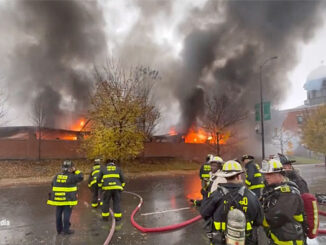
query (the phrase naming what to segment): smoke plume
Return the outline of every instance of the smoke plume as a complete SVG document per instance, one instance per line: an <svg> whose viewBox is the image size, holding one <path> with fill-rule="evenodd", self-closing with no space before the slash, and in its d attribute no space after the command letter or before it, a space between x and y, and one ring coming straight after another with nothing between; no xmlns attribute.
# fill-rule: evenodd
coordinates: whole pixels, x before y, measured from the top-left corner
<svg viewBox="0 0 326 245"><path fill-rule="evenodd" d="M104 30L104 21L101 11L96 2L88 1L48 1L33 0L29 1L8 1L6 7L10 9L7 15L0 17L3 29L1 35L9 40L1 45L2 53L6 49L7 64L2 71L9 86L11 101L17 107L31 106L35 103L41 103L46 112L46 126L53 127L67 126L60 121L64 118L68 120L67 113L76 115L86 112L91 84L89 77L91 70L99 59L106 56L106 40ZM9 30L11 37L6 37L5 30Z"/></svg>
<svg viewBox="0 0 326 245"><path fill-rule="evenodd" d="M265 64L262 69L265 100L270 100L274 106L283 100L289 85L287 74L294 68L298 61L299 44L306 43L313 38L316 30L322 23L322 18L326 4L322 1L222 1L210 0L196 1L186 4L182 1L163 0L159 1L102 1L106 15L101 12L96 1L77 1L7 1L11 11L2 11L0 3L0 30L6 30L8 35L2 32L0 42L0 54L8 59L0 69L10 86L17 105L31 104L39 95L47 99L47 108L55 115L59 115L67 108L77 113L83 111L88 103L87 99L91 84L88 78L89 72L95 61L107 56L106 50L108 41L113 52L113 57L131 65L149 65L159 70L163 80L156 86L155 97L159 106L164 112L168 112L177 105L180 111L179 130L185 131L192 125L196 124L203 114L205 98L212 93L222 96L226 96L239 107L250 111L259 100L259 83L260 67L269 57L278 56L278 59ZM108 24L106 28L110 39L106 40L104 30L104 18ZM49 119L47 125L55 125L54 119Z"/></svg>
<svg viewBox="0 0 326 245"><path fill-rule="evenodd" d="M212 19L211 9L223 9L224 19L214 23L208 22L197 27L187 35L183 55L184 62L193 75L193 80L185 79L182 86L191 86L194 92L199 82L208 74L212 74L214 82L207 86L217 93L226 95L234 101L237 106L241 106L244 110L254 108L254 104L259 102L259 68L267 58L278 56L278 60L266 64L263 68L263 78L264 96L266 100L270 100L274 105L279 103L285 97L288 84L287 74L296 65L298 52L298 44L307 41L312 38L315 30L322 22L321 17L326 5L316 0L312 2L301 1L208 1L206 7L196 13L201 19L204 15L208 19ZM185 103L182 111L186 114L193 105ZM192 100L202 104L200 97ZM189 24L193 25L192 21L186 21L185 25ZM193 92L190 97L197 96ZM194 122L196 118L189 118ZM212 8L213 4L217 7Z"/></svg>

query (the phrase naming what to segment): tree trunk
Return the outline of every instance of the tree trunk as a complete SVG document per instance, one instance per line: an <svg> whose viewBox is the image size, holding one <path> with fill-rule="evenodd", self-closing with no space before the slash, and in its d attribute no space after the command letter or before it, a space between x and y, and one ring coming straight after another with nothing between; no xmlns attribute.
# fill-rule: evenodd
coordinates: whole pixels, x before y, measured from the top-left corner
<svg viewBox="0 0 326 245"><path fill-rule="evenodd" d="M39 130L38 145L38 159L40 162L41 158L41 129L39 126Z"/></svg>
<svg viewBox="0 0 326 245"><path fill-rule="evenodd" d="M219 137L219 132L216 132L216 155L219 156L220 156L220 152Z"/></svg>
<svg viewBox="0 0 326 245"><path fill-rule="evenodd" d="M283 133L281 128L280 133L280 140L281 150L281 154L285 154L283 152Z"/></svg>

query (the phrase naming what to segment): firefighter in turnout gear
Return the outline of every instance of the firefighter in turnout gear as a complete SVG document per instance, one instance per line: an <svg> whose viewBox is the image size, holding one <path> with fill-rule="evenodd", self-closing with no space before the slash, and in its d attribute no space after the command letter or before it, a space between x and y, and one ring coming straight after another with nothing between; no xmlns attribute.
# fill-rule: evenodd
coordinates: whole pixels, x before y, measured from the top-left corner
<svg viewBox="0 0 326 245"><path fill-rule="evenodd" d="M209 192L208 187L209 189L210 182L211 162L210 162L214 157L214 155L210 154L208 154L205 160L205 163L203 164L202 165L199 172L199 176L201 181L201 191L202 199L206 198L208 196ZM196 200L190 199L190 202L194 204L194 206L200 207L202 200Z"/></svg>
<svg viewBox="0 0 326 245"><path fill-rule="evenodd" d="M241 160L244 164L246 171L246 177L245 182L248 188L249 189L255 193L258 198L260 198L262 191L264 187L264 182L262 174L259 172L260 166L254 162L254 157L250 155L243 155L241 159Z"/></svg>
<svg viewBox="0 0 326 245"><path fill-rule="evenodd" d="M49 198L47 202L48 205L56 206L56 229L58 234L62 233L68 235L75 233L70 228L70 218L72 211L72 207L78 204L77 197L77 183L83 181L83 175L80 171L75 169L72 162L65 160L62 165L62 172L54 177L52 183L52 190L49 194Z"/></svg>
<svg viewBox="0 0 326 245"><path fill-rule="evenodd" d="M286 182L286 180L281 162L275 159L272 159L268 161L263 161L262 166L261 173L263 173L265 177L267 185L266 191L262 196L261 201L265 216L263 223L268 239L269 237L270 244L283 245L306 245L306 240L304 232L304 207L303 202L300 196L300 193L295 184L291 182Z"/></svg>
<svg viewBox="0 0 326 245"><path fill-rule="evenodd" d="M211 170L209 174L210 177L207 189L208 194L206 198L213 192L217 189L220 183L226 183L226 179L224 177L220 177L219 175L222 169L223 163L223 159L217 156L214 156L209 162L211 166Z"/></svg>
<svg viewBox="0 0 326 245"><path fill-rule="evenodd" d="M114 164L113 160L108 160L106 166L101 169L98 178L98 183L102 183L102 189L103 193L102 195L103 199L102 212L102 216L103 220L108 220L109 214L110 202L111 198L113 202L113 208L114 216L117 221L121 220L122 215L121 211L120 202L121 191L122 192L125 185L125 182L123 174L120 168Z"/></svg>
<svg viewBox="0 0 326 245"><path fill-rule="evenodd" d="M92 168L92 170L89 176L88 182L88 186L90 189L92 193L92 196L91 205L93 208L97 208L99 204L99 200L101 200L101 189L99 185L97 180L99 176L101 165L100 166L101 160L99 159L95 159L94 164Z"/></svg>
<svg viewBox="0 0 326 245"><path fill-rule="evenodd" d="M308 185L307 184L305 180L299 175L298 171L295 170L292 165L295 161L296 160L289 160L285 155L278 153L278 156L274 159L277 159L282 163L285 174L285 175L289 180L293 182L297 185L299 190L301 194L305 193L309 193Z"/></svg>
<svg viewBox="0 0 326 245"><path fill-rule="evenodd" d="M227 183L221 183L215 192L212 193L208 198L204 200L201 206L200 212L206 223L207 233L212 245L239 244L243 244L244 240L246 245L254 245L258 244L257 232L257 228L262 224L263 218L262 210L259 202L255 194L243 185L241 175L243 172L241 165L237 162L233 160L224 163L220 176L226 178ZM236 209L246 217L243 220L244 224L238 224L237 227L243 227L242 232L234 232L233 235L238 236L238 240L226 243L227 238L227 234L230 234L229 227L231 228L232 222L227 219L229 211L234 210ZM243 242L240 243L241 238Z"/></svg>

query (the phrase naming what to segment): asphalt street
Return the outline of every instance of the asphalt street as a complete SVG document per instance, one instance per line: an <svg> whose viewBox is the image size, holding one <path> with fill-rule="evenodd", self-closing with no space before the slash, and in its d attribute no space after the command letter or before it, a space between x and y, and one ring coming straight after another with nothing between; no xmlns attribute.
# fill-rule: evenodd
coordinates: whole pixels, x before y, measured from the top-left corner
<svg viewBox="0 0 326 245"><path fill-rule="evenodd" d="M75 234L69 236L57 235L55 228L55 207L46 205L50 184L32 185L23 185L0 188L0 244L16 245L20 244L31 245L43 244L68 245L98 245L104 243L111 227L111 220L107 222L102 221L100 208L96 209L90 208L90 192L84 181L79 188L79 203L73 210L71 221ZM134 219L143 227L156 227L174 224L193 218L199 214L197 210L189 204L189 198L200 198L200 184L198 175L192 174L177 175L141 177L128 178L126 185L126 190L137 193L143 197L144 203L140 211ZM202 220L176 231L160 233L141 233L130 224L130 215L139 203L139 198L124 192L122 198L123 219L117 225L111 244L121 245L134 244L180 245L185 244L209 244L203 229L204 222ZM321 165L305 165L299 167L302 176L307 180L312 193L325 193L326 169ZM308 242L310 244L326 244L326 236ZM326 222L320 225L326 229Z"/></svg>

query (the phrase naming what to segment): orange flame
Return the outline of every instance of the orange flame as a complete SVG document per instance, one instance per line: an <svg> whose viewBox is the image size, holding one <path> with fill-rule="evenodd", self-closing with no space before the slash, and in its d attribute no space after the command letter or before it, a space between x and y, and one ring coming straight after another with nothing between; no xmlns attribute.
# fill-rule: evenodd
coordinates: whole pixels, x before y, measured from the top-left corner
<svg viewBox="0 0 326 245"><path fill-rule="evenodd" d="M205 143L216 144L217 140L217 135L213 135L202 128L198 128L192 127L188 132L183 138L184 138L185 143ZM225 144L227 139L229 138L229 133L225 134L219 134L218 137L219 144Z"/></svg>
<svg viewBox="0 0 326 245"><path fill-rule="evenodd" d="M195 126L191 127L186 135L182 135L181 137L184 141L186 143L205 143L216 144L217 140L217 136L218 138L219 144L226 144L227 139L231 136L230 135L229 131L223 134L214 135L208 132L204 129L200 127L193 127ZM178 133L175 128L176 127L171 127L169 131L169 135L172 136L178 135Z"/></svg>
<svg viewBox="0 0 326 245"><path fill-rule="evenodd" d="M194 129L192 126L188 132L184 139L185 141L185 143L206 143L208 141L208 137L210 136L204 129L200 128Z"/></svg>
<svg viewBox="0 0 326 245"><path fill-rule="evenodd" d="M82 118L80 119L75 123L71 126L71 130L75 131L79 131L84 127L85 123L85 119Z"/></svg>

